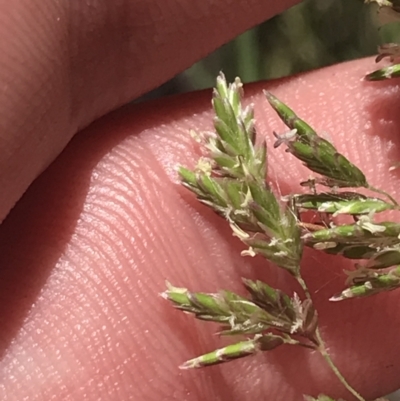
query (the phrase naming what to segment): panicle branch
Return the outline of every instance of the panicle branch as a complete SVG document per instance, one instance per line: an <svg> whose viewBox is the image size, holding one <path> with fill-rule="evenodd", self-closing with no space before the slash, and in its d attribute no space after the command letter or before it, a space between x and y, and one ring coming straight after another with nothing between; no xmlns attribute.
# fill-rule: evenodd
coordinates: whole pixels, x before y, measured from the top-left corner
<svg viewBox="0 0 400 401"><path fill-rule="evenodd" d="M189 361L182 365L182 368L199 367L216 364L247 356L260 351L269 351L283 344L297 345L312 349L316 349L318 345L315 334L317 323L317 316L312 303L308 300L301 301L297 294L291 298L279 290L273 288L262 282L245 279L243 284L250 294L250 300L228 291L221 291L217 293L193 293L184 288L177 288L167 283L168 289L161 295L166 299L172 302L175 308L192 314L198 319L216 322L221 324L218 334L227 336L238 335L253 336L247 340L222 348Z"/></svg>
<svg viewBox="0 0 400 401"><path fill-rule="evenodd" d="M220 73L213 94L212 104L216 115L214 120L215 134L202 136L204 147L208 150L207 158L208 162L204 169L204 161L193 171L183 167L179 171L183 185L193 192L200 201L228 220L234 234L249 247L242 255L254 256L260 254L296 276L302 255L302 244L296 218L292 211L281 204L267 183L267 150L265 142L257 143L253 109L251 105L243 109L241 103L241 98L243 91L241 81L237 78L233 84L228 85L224 76Z"/></svg>

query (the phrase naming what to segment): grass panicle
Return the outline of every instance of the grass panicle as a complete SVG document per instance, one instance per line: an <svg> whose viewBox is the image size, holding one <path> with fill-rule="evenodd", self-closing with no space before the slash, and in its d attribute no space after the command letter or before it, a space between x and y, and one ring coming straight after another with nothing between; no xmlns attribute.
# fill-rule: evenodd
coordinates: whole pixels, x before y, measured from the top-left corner
<svg viewBox="0 0 400 401"><path fill-rule="evenodd" d="M215 114L214 123L215 133L195 134L201 138L204 154L194 169L180 167L179 172L182 184L194 194L200 202L212 209L227 221L233 232L248 248L242 252L243 256L260 255L291 274L301 287L302 294L289 295L259 280L242 279L249 296L245 297L226 290L216 293L194 292L168 284L163 296L177 309L193 315L200 320L216 322L220 325L218 334L232 337L241 335L240 341L189 360L182 365L182 369L196 368L218 364L265 351L270 351L282 345L297 345L319 352L343 386L359 401L366 401L346 380L335 365L321 336L318 315L310 292L302 276L301 263L304 246L327 253L359 260L354 270L348 273L347 286L342 292L331 297L331 301L339 301L351 298L361 298L400 287L400 224L392 221L378 222L374 217L384 211L398 211L399 207L395 199L385 192L370 185L362 170L337 151L334 145L318 135L316 131L270 92L264 92L269 103L289 129L286 134L276 136L275 148L283 144L287 150L318 176L302 183L307 193L291 194L278 199L268 184L267 153L266 141L257 139L253 106L242 107L243 86L238 78L230 85L222 74L218 78L213 94L212 103ZM357 192L360 187L387 197L389 201ZM311 223L304 218L311 210L321 220ZM308 401L333 401L329 396L321 395L316 398L306 397ZM353 223L339 224L337 218L342 215L350 217ZM321 183L328 189L320 192L316 189Z"/></svg>
<svg viewBox="0 0 400 401"><path fill-rule="evenodd" d="M330 301L338 301L369 296L400 288L400 223L375 218L380 212L399 211L399 205L391 195L371 185L362 170L340 153L331 142L320 136L314 129L271 93L265 92L268 102L288 128L288 132L281 134L273 133L276 139L274 149L284 144L286 151L297 158L311 171L318 175L300 183L309 192L288 195L279 200L268 184L267 147L265 141L257 139L253 106L242 107L243 85L238 78L230 85L220 73L213 92L212 103L215 113L213 133L196 134L205 152L195 169L180 167L179 173L183 185L196 195L199 201L212 209L227 221L233 232L249 248L242 252L243 256L260 255L290 273L303 290L303 294L291 296L258 280L242 279L249 296L245 297L226 290L215 293L194 292L168 284L163 296L177 309L193 315L200 320L216 322L221 326L218 334L233 337L240 334L240 341L192 359L181 365L182 369L196 368L218 364L273 349L285 344L305 347L319 352L343 386L359 401L366 401L347 381L339 371L329 353L320 333L318 315L310 292L302 276L301 263L304 246L357 261L355 268L347 273L346 287L338 294L331 296ZM379 47L376 62L387 58L391 64L366 75L366 80L373 81L400 77L400 64L395 63L400 55L399 44L389 43ZM366 3L377 3L380 18L383 22L400 20L400 0L365 0ZM322 393L316 397L305 396L305 401L336 401ZM358 192L360 188L375 192L379 197L370 196ZM312 223L304 218L311 211L318 219ZM339 224L338 216L348 216L347 224ZM318 185L323 185L328 190L318 191Z"/></svg>

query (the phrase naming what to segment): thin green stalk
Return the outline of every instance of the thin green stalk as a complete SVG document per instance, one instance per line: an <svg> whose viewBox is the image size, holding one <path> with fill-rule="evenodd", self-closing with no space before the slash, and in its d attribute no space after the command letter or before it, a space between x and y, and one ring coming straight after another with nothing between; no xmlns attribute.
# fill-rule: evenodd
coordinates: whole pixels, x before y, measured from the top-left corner
<svg viewBox="0 0 400 401"><path fill-rule="evenodd" d="M334 363L329 354L320 333L319 329L317 328L315 333L318 340L320 344L319 351L324 358L331 369L335 374L339 380L348 391L355 397L360 401L366 401L346 380Z"/></svg>
<svg viewBox="0 0 400 401"><path fill-rule="evenodd" d="M300 285L307 299L311 300L312 302L312 298L309 290L307 285L301 275L299 274L296 278L296 279Z"/></svg>
<svg viewBox="0 0 400 401"><path fill-rule="evenodd" d="M398 202L388 193L387 192L369 185L367 188L372 191L385 196L391 201L394 205L399 206Z"/></svg>
<svg viewBox="0 0 400 401"><path fill-rule="evenodd" d="M315 331L315 336L318 342L318 347L317 349L323 357L333 372L346 389L354 396L360 401L366 401L346 380L337 367L331 358L329 354L324 341L322 337L318 325ZM300 285L307 299L308 299L312 302L311 294L303 278L299 275L296 279Z"/></svg>

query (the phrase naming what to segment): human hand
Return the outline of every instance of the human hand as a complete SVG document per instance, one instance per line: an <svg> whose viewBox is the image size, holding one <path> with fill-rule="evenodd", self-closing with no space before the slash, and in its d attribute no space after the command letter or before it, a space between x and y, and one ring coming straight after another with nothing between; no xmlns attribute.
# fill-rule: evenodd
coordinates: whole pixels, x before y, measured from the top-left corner
<svg viewBox="0 0 400 401"><path fill-rule="evenodd" d="M318 356L306 351L287 348L229 364L191 372L180 372L176 367L185 360L220 346L220 341L210 335L212 328L177 313L157 295L164 290L164 279L193 289L212 291L222 288L239 289L241 276L267 278L284 287L290 286L286 276L264 266L262 261L242 258L223 221L195 203L192 197L178 185L175 170L176 164L191 165L196 155L188 133L190 128L209 129L211 121L210 92L182 96L141 105L128 106L98 121L76 137L60 157L31 187L0 228L1 344L2 353L0 397L5 400L186 399L243 399L300 400L302 393L323 392L348 397ZM161 65L137 82L134 77L119 80L108 71L119 64L94 66L83 59L74 71L84 71L74 97L65 98L63 86L47 84L52 97L32 105L24 96L15 99L11 122L22 122L16 126L9 122L2 149L3 213L21 194L22 183L28 183L65 145L76 129L151 87L219 44L204 35L211 29L226 29L223 41L270 14L266 6L255 1L252 15L228 14L231 19L243 18L234 33L228 25L218 28L205 18L193 30L204 28L198 35L203 44L184 60L171 57L169 67L164 58L173 51L162 46ZM329 132L340 149L367 172L371 181L396 194L396 175L387 176L390 160L396 160L398 123L394 83L373 84L361 82L361 77L371 69L372 60L363 60L311 73L279 83L258 84L245 88L255 104L260 135L269 136L278 121L261 95L261 89L271 90L317 128ZM335 258L316 259L310 255L306 276L316 293L324 336L338 365L357 390L372 397L398 388L399 348L396 343L399 319L396 315L397 292L362 300L331 304L325 300L343 285L345 263L339 264ZM271 177L290 189L305 173L294 160L270 151ZM125 72L136 62L125 55ZM47 106L51 109L45 118L40 118ZM107 50L118 52L108 40ZM190 41L178 31L176 38ZM154 54L146 60L154 67ZM152 11L148 3L135 2ZM42 79L37 89L45 92ZM19 120L17 111L28 113Z"/></svg>

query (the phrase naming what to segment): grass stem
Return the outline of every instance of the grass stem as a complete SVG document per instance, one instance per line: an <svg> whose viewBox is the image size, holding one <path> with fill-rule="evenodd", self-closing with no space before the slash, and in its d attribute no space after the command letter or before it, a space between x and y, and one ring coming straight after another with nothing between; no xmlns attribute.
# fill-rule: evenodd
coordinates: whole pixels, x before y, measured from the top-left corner
<svg viewBox="0 0 400 401"><path fill-rule="evenodd" d="M388 193L380 189L376 188L372 186L368 186L368 189L372 191L387 197L395 206L399 206L398 202Z"/></svg>
<svg viewBox="0 0 400 401"><path fill-rule="evenodd" d="M347 381L341 373L333 361L327 349L324 341L322 337L318 326L315 332L316 338L318 342L318 347L317 349L323 357L327 363L330 368L337 377L342 384L357 400L362 401L366 401ZM302 288L307 299L312 300L310 292L303 278L300 275L296 278Z"/></svg>

